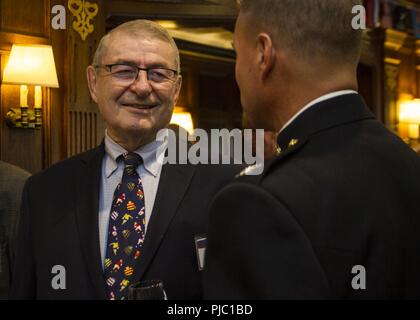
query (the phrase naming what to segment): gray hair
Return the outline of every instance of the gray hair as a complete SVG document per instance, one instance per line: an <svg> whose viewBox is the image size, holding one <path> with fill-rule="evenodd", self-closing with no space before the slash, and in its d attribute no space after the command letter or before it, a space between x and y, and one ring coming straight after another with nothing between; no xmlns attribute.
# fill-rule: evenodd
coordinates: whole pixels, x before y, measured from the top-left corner
<svg viewBox="0 0 420 320"><path fill-rule="evenodd" d="M174 40L167 30L161 26L157 23L152 21L139 19L140 20L135 20L124 23L113 29L104 36L99 43L94 55L92 65L99 65L101 61L106 52L107 48L107 39L113 34L117 32L123 32L135 36L142 37L147 36L161 40L162 40L170 44L176 52L175 61L176 67L179 74L181 72L179 51L177 46Z"/></svg>
<svg viewBox="0 0 420 320"><path fill-rule="evenodd" d="M272 34L274 43L278 42L279 46L286 48L303 58L320 57L337 64L349 63L354 64L358 62L360 57L362 31L352 29L352 7L361 4L361 0L237 0L241 12L249 14L254 21L258 32L263 31Z"/></svg>

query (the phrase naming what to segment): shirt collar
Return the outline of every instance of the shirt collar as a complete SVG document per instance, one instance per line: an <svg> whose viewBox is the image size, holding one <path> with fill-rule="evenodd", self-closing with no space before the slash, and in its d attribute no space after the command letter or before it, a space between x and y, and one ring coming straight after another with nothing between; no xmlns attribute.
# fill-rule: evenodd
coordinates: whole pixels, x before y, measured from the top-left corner
<svg viewBox="0 0 420 320"><path fill-rule="evenodd" d="M158 175L160 167L163 162L164 152L165 151L167 142L155 140L155 141L143 146L133 152L138 154L142 157L144 166L146 170L155 177ZM104 141L105 145L105 150L107 157L105 168L106 177L108 178L117 170L118 166L117 160L119 156L128 152L124 148L115 142L109 135L106 129L105 133L105 137Z"/></svg>
<svg viewBox="0 0 420 320"><path fill-rule="evenodd" d="M351 94L358 94L358 92L353 90L340 90L342 91L337 91L326 94L314 100L313 100L306 105L298 112L282 127L278 133L279 134L287 128L294 120L311 107L323 101L337 97L342 95Z"/></svg>

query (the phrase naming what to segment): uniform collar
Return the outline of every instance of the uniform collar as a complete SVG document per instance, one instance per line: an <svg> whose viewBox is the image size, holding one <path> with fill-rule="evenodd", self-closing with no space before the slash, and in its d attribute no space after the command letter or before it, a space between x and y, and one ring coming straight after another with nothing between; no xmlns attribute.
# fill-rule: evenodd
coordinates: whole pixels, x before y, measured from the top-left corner
<svg viewBox="0 0 420 320"><path fill-rule="evenodd" d="M318 98L313 100L306 105L295 114L280 130L279 133L280 133L286 129L290 124L304 112L310 108L311 107L323 101L337 97L342 95L353 94L358 94L358 92L353 90L340 90L342 91L337 91L326 94Z"/></svg>
<svg viewBox="0 0 420 320"><path fill-rule="evenodd" d="M283 151L302 142L317 132L339 125L365 119L374 119L375 117L367 108L362 97L357 94L351 93L349 94L344 94L324 96L314 100L315 104L311 103L305 110L297 115L292 122L283 129L278 135L277 141L279 148Z"/></svg>

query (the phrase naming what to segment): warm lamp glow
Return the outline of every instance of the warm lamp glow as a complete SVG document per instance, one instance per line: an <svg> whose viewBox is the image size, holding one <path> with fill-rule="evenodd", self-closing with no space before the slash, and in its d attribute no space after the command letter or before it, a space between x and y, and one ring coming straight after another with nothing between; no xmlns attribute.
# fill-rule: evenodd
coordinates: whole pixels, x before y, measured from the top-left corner
<svg viewBox="0 0 420 320"><path fill-rule="evenodd" d="M412 139L418 139L419 137L420 114L420 99L416 99L400 103L400 110L399 115L400 123L404 123L409 125L409 137Z"/></svg>
<svg viewBox="0 0 420 320"><path fill-rule="evenodd" d="M52 47L48 45L13 45L8 62L5 68L3 76L3 84L34 85L57 88L59 87L55 65L53 54Z"/></svg>
<svg viewBox="0 0 420 320"><path fill-rule="evenodd" d="M178 25L175 21L167 20L160 20L156 21L156 22L166 29L174 29L178 27Z"/></svg>
<svg viewBox="0 0 420 320"><path fill-rule="evenodd" d="M20 112L12 108L6 115L7 124L13 127L19 127L26 128L30 127L38 129L42 126L42 90L41 86L57 88L59 87L53 53L52 46L48 45L19 45L13 44L9 59L6 65L3 75L3 84L20 85ZM29 110L27 101L28 90L27 85L35 85L34 102L34 107L33 112Z"/></svg>
<svg viewBox="0 0 420 320"><path fill-rule="evenodd" d="M415 124L419 124L420 126L420 99L414 99L414 100L403 102L400 105L400 122L404 123Z"/></svg>
<svg viewBox="0 0 420 320"><path fill-rule="evenodd" d="M194 128L191 114L189 112L185 112L183 108L175 107L175 110L172 116L171 123L171 124L175 124L183 128L188 131L189 134L193 134Z"/></svg>

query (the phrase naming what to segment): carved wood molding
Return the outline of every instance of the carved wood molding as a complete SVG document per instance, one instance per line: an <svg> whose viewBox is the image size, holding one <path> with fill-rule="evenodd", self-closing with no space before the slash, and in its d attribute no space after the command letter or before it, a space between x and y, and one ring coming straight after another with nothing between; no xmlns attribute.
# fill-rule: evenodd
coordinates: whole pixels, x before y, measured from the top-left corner
<svg viewBox="0 0 420 320"><path fill-rule="evenodd" d="M385 66L386 84L388 94L389 93L396 93L398 83L399 67L398 68L399 62L398 64L392 63L393 64L387 63Z"/></svg>
<svg viewBox="0 0 420 320"><path fill-rule="evenodd" d="M68 7L71 12L76 19L72 25L74 30L78 32L82 39L82 40L86 40L86 37L94 31L94 26L92 23L93 19L97 16L99 9L98 4L83 0L68 0Z"/></svg>

